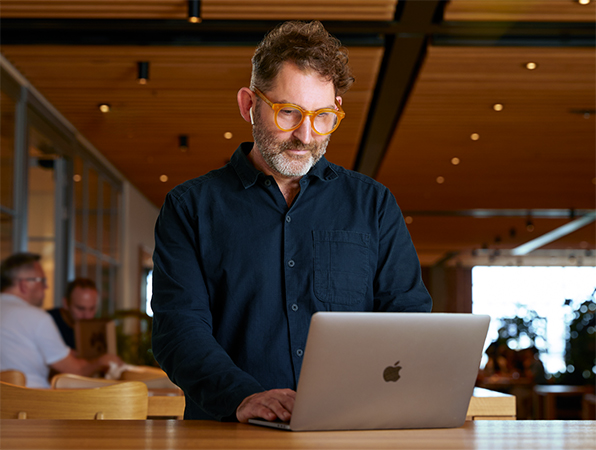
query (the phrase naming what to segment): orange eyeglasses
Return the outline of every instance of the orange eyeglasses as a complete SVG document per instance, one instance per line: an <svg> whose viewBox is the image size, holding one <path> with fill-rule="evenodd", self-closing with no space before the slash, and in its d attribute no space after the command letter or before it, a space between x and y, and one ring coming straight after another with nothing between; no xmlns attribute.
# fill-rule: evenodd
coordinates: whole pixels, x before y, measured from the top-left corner
<svg viewBox="0 0 596 450"><path fill-rule="evenodd" d="M301 126L307 116L311 116L311 127L315 133L322 136L330 134L335 131L338 127L345 114L339 103L335 100L336 105L338 109L329 108L325 108L315 111L311 111L305 110L299 106L291 103L274 103L269 100L265 96L259 89L255 88L255 93L273 109L275 116L275 124L281 130L286 132L295 130Z"/></svg>

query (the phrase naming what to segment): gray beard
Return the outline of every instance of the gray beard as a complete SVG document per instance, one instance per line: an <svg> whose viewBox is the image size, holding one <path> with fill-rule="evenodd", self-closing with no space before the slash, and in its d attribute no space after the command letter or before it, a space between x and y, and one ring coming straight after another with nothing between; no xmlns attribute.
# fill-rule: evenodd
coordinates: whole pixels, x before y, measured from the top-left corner
<svg viewBox="0 0 596 450"><path fill-rule="evenodd" d="M322 157L326 153L326 149L330 139L330 134L324 141L318 142L314 141L310 144L304 144L299 139L281 140L277 140L258 123L253 126L253 137L258 150L269 167L274 171L286 177L300 177L305 175ZM309 150L309 154L305 156L292 156L284 152L289 149Z"/></svg>

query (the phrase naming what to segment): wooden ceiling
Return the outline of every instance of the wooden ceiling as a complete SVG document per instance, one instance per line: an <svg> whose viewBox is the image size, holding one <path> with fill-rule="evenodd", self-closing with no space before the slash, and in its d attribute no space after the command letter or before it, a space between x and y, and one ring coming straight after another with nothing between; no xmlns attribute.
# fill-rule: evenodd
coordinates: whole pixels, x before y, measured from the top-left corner
<svg viewBox="0 0 596 450"><path fill-rule="evenodd" d="M290 2L263 0L202 0L200 25L186 22L187 2L182 0L40 0L1 1L3 37L2 54L57 110L157 207L173 186L224 164L240 142L251 140L250 127L238 114L236 92L250 81L250 59L256 43L279 19L319 19L348 46L356 83L343 98L347 117L332 138L327 155L331 161L375 177L392 190L402 209L423 265L441 263L554 263L595 264L596 230L593 220L567 234L560 228L594 212L596 205L596 142L594 28L596 1L584 6L573 0L453 0L449 2L402 0L297 0ZM510 255L512 248L558 229L562 236L524 257ZM136 82L138 60L150 62L149 82L143 86ZM178 150L178 135L188 135L188 152ZM110 103L111 111L105 115L98 110L99 103ZM525 67L528 61L537 64L533 71ZM496 103L504 105L501 111L493 110Z"/></svg>

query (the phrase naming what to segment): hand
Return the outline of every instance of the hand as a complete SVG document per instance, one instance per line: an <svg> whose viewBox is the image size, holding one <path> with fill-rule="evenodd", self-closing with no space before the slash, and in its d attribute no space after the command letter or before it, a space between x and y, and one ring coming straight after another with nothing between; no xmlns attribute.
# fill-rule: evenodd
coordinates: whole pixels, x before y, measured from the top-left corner
<svg viewBox="0 0 596 450"><path fill-rule="evenodd" d="M287 421L291 418L296 392L290 389L275 389L254 394L244 399L242 403L238 406L236 413L239 422L246 423L251 418L263 418L270 421L276 420L278 418L283 421Z"/></svg>
<svg viewBox="0 0 596 450"><path fill-rule="evenodd" d="M108 354L102 354L97 360L100 365L104 368L107 369L109 368L111 363L113 363L117 366L121 366L125 363L116 355Z"/></svg>

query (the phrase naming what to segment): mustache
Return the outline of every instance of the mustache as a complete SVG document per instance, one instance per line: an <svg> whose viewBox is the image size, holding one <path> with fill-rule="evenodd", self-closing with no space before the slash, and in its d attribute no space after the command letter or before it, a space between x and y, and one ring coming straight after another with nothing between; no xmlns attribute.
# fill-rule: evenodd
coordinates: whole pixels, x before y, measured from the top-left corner
<svg viewBox="0 0 596 450"><path fill-rule="evenodd" d="M280 152L291 149L302 150L307 150L313 152L318 149L318 144L314 141L309 144L306 144L296 138L292 138L292 139L281 142L278 148Z"/></svg>

